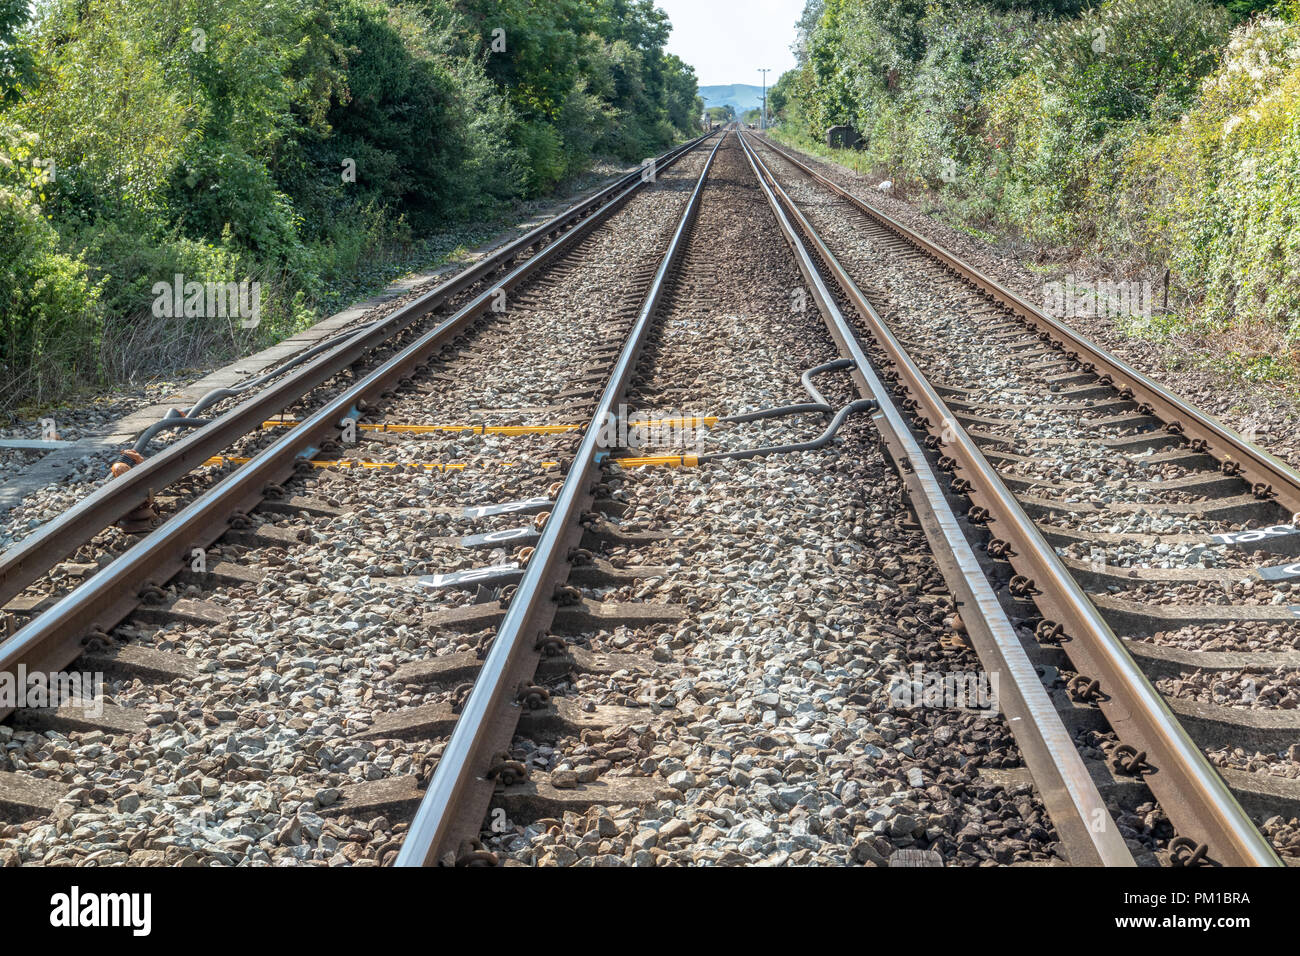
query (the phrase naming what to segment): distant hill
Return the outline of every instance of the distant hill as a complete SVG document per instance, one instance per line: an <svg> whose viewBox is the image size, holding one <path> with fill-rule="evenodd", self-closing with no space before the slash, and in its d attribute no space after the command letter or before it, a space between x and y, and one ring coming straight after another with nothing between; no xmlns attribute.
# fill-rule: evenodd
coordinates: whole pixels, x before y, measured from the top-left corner
<svg viewBox="0 0 1300 956"><path fill-rule="evenodd" d="M704 86L699 87L699 94L703 99L706 107L730 105L735 109L738 115L749 109L759 109L762 103L763 87L756 85L740 84Z"/></svg>

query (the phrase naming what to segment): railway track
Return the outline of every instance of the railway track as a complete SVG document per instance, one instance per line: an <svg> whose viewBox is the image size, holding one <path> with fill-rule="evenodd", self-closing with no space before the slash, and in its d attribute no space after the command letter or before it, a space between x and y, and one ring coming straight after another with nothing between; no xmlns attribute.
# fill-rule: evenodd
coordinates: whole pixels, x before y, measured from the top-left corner
<svg viewBox="0 0 1300 956"><path fill-rule="evenodd" d="M554 483L572 436L560 431L484 432L500 392L475 395L478 437L469 428L406 433L395 448L392 434L370 433L368 423L405 396L442 395L454 369L470 374L496 352L520 381L539 371L529 296L553 296L552 286L577 283L564 291L582 321L543 330L556 349L549 374L567 378L540 386L572 410L592 401L581 377L607 360L597 346L602 325L625 319L627 287L650 280L656 260L645 255L665 228L659 217L681 205L678 162L699 165L698 140L659 159L657 177L638 172L556 218L472 269L341 340L222 415L139 464L3 555L3 570L11 633L2 651L5 674L56 674L71 665L117 677L111 689L142 692L144 704L113 693L97 713L75 700L57 708L27 707L12 715L25 746L12 747L0 785L0 807L26 824L53 813L52 837L63 836L57 814L120 803L132 813L154 769L180 764L187 777L196 773L180 749L149 754L123 778L121 758L110 755L109 786L67 787L69 781L90 784L85 774L44 756L72 757L65 734L91 735L94 754L101 738L130 752L158 725L172 727L178 740L230 723L248 729L242 694L216 707L207 688L188 715L165 703L176 698L166 687L203 680L194 643L240 670L263 658L256 637L279 621L303 615L331 616L331 600L367 574L404 569L398 561L383 562L345 510L396 495L399 522L428 503L430 472L454 500L459 482L484 487L480 474L495 474L490 487L534 498ZM165 505L173 510L152 532L122 544L121 529L100 530L117 517L141 518L141 490L205 463L198 478ZM323 528L339 532L331 540L368 558L356 567L294 567L293 546L319 540ZM218 748L221 760L206 756L197 780L209 780L226 763L225 783L265 779L267 767L243 770L245 756ZM80 545L83 557L99 557L76 588L48 565ZM112 854L137 851L153 839L146 826L104 847ZM365 466L332 493L333 469L319 468L325 456L340 466ZM587 259L620 277L605 290L594 287ZM465 421L462 395L447 403L448 421ZM340 674L335 661L327 694L338 699ZM370 592L362 588L355 609L363 621ZM464 509L444 505L434 524ZM508 313L493 309L519 292ZM271 595L281 606L258 612ZM436 545L416 553L421 559L437 553ZM163 497L149 490L150 508ZM416 402L426 415L433 402ZM291 765L311 756L298 751Z"/></svg>
<svg viewBox="0 0 1300 956"><path fill-rule="evenodd" d="M644 542L657 566L651 580L690 615L669 633L665 623L644 622L612 637L587 624L573 639L579 646L600 647L605 671L571 676L548 690L562 709L588 708L597 721L556 740L525 734L501 760L547 766L552 748L567 757L550 772L545 797L509 785L496 795L502 823L524 817L475 856L534 863L745 863L886 863L898 849L918 845L921 862L940 859L939 845L962 863L1129 858L1114 829L1098 834L1071 826L1071 815L1105 809L1072 753L1043 774L1072 845L1063 847L1025 777L1010 780L940 754L941 742L962 742L997 766L1021 767L1011 735L990 710L877 723L883 735L858 736L853 708L887 713L890 704L876 675L919 654L950 669L979 667L968 646L954 642L953 602L917 528L909 527L884 455L861 435L833 458L849 475L816 476L826 460L816 431L853 433L844 413L875 406L839 374L857 367L810 307L788 328L789 295L803 283L735 138L720 153L696 230L689 238L672 292L648 295L637 326L655 326L630 399L641 418L661 422L718 422L720 451L700 452L678 435L658 451L682 467L636 470L626 449L610 462L623 516L646 513L658 542ZM811 569L802 544L788 550L801 570L845 578L832 598L796 591L808 624L793 626L781 619L791 580L764 526L807 521L812 548L835 539L853 565L869 543L900 545L915 562L901 575L911 593L875 588L877 599L861 602L854 588L870 588L871 575L855 568L840 571L822 554ZM437 769L402 850L401 863L452 862L447 839L479 831L484 818L477 802L466 821L450 781L440 790ZM1011 708L1041 714L1039 749L1067 748L1040 686L1028 706L1010 679ZM891 521L890 530L849 528L834 503L851 510L857 482L868 488L890 487L892 495L867 494L873 521ZM726 501L755 501L747 526L728 530L725 505L701 521L682 513L705 510L706 482ZM977 852L962 846L960 832L988 818L1025 838L990 841ZM756 581L773 580L765 602L718 581L737 577L726 561L746 561ZM974 629L1012 631L987 589L975 588L993 620L971 610ZM814 643L831 668L777 677L807 655L804 642ZM741 289L771 288L761 306L746 292L726 292L739 261L753 269ZM880 632L892 613L911 616L915 632ZM757 353L735 361L736 321ZM729 403L730 415L701 415L694 403ZM906 763L879 751L872 739L887 747L902 739ZM606 388L604 409L623 384L615 377ZM912 817L937 807L927 785L948 812ZM816 403L799 402L798 379ZM708 477L690 478L695 465L708 466ZM792 354L810 374L792 374ZM684 561L684 551L706 554L703 561ZM936 738L913 747L909 734ZM631 361L634 333L623 354Z"/></svg>
<svg viewBox="0 0 1300 956"><path fill-rule="evenodd" d="M636 172L614 182L435 287L411 293L396 304L375 309L353 326L271 371L238 386L213 392L188 409L177 409L147 435L162 446L151 453L145 436L115 464L116 476L80 499L60 501L65 510L0 554L0 604L8 615L10 632L56 590L45 587L35 602L14 602L60 562L92 543L116 556L135 539L111 531L117 525L129 533L149 529L174 512L187 497L161 494L193 479L193 473L210 458L231 450L252 451L269 443L261 423L275 415L314 407L347 391L340 383L378 372L362 389L352 389L358 402L371 401L410 378L413 361L389 361L415 342L414 358L466 333L511 291L623 205L644 183L644 172ZM657 168L667 168L695 144L687 144L656 159ZM314 434L298 433L299 450L312 447L307 438L326 439L331 422ZM192 498L196 488L180 489ZM354 417L358 409L343 409Z"/></svg>
<svg viewBox="0 0 1300 956"><path fill-rule="evenodd" d="M1153 539L1238 572L1250 554L1203 535L1238 535L1289 507L1285 465L1245 459L1251 448L1118 366L1084 343L1021 342L1013 334L1034 310L914 250L913 241L757 138L727 131L665 154L654 177L630 176L439 288L418 295L250 392L224 396L166 445L0 557L0 594L11 616L0 674L86 672L111 678L94 713L83 700L15 710L0 730L0 863L373 865L990 864L1276 863L1288 850L1289 778L1215 771L1213 740L1273 741L1226 719L1263 709L1170 705L1198 667L1238 674L1287 667L1286 651L1250 647L1216 661L1135 628L1114 636L1115 606L1148 605L1170 634L1220 617L1181 619L1142 588L1202 579L1141 574ZM1096 530L1096 515L1142 516L1166 491L1190 541ZM994 700L927 703L897 696L924 678L992 680ZM1247 501L1202 466L1214 453L1234 455L1246 478L1285 489ZM1067 403L1031 403L1045 370ZM1110 502L1097 475L1131 461ZM1043 445L1075 449L1044 473ZM1181 433L1158 430L1168 410L1179 409ZM976 333L988 366L967 360ZM1061 485L1061 466L1093 483Z"/></svg>
<svg viewBox="0 0 1300 956"><path fill-rule="evenodd" d="M895 220L874 209L780 147L762 140L757 146L814 233L841 294L855 305L889 379L968 510L966 521L981 526L988 553L1002 564L1007 591L1023 601L1022 620L1034 625L1031 647L1072 727L1110 728L1114 735L1100 744L1108 765L1103 790L1113 794L1138 779L1157 797L1179 835L1170 847L1176 862L1271 865L1297 855L1296 745L1300 732L1289 687L1296 671L1296 614L1287 600L1300 478L1293 470Z"/></svg>

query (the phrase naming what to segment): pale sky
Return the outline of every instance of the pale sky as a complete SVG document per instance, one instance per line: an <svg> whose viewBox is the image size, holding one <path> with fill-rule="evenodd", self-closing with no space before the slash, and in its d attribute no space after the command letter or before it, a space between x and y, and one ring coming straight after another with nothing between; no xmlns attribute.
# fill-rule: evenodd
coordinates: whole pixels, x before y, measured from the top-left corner
<svg viewBox="0 0 1300 956"><path fill-rule="evenodd" d="M795 25L803 12L804 0L656 0L655 5L668 14L673 28L666 49L694 67L701 86L741 83L761 85L763 76L757 68L770 68L767 78L770 86L784 72L795 66L795 59L789 48L795 41Z"/></svg>

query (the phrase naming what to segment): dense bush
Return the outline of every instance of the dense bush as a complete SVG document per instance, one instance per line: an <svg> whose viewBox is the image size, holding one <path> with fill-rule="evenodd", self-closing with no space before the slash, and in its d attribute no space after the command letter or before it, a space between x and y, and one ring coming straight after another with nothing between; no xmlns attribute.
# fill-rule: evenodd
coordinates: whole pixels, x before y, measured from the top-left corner
<svg viewBox="0 0 1300 956"><path fill-rule="evenodd" d="M1126 199L1148 211L1144 239L1160 252L1180 278L1201 296L1201 316L1217 323L1233 317L1262 322L1283 329L1288 338L1300 338L1300 194L1294 185L1300 177L1300 26L1277 19L1264 19L1234 31L1221 65L1202 83L1197 100L1185 116L1150 134L1132 151Z"/></svg>
<svg viewBox="0 0 1300 956"><path fill-rule="evenodd" d="M1292 3L1282 17L1260 17L1264 2L1212 3L1207 0L1106 0L1093 8L1071 3L941 0L922 5L881 0L810 0L801 23L799 67L779 79L771 96L786 135L810 145L832 124L851 123L866 137L854 164L891 178L902 192L923 191L965 226L1107 258L1122 273L1152 275L1169 268L1187 319L1222 328L1227 321L1268 323L1286 337L1300 337L1300 217L1293 185L1300 170L1300 32Z"/></svg>
<svg viewBox="0 0 1300 956"><path fill-rule="evenodd" d="M83 261L58 252L59 236L42 211L47 170L37 165L37 137L0 124L0 403L12 402L25 395L39 399L55 393L79 373L94 372L95 355L97 289L90 281Z"/></svg>
<svg viewBox="0 0 1300 956"><path fill-rule="evenodd" d="M586 166L594 151L629 161L646 158L692 128L702 109L692 69L675 56L663 52L669 29L667 18L650 0L457 0L472 35L489 42L485 69L507 96L515 118L510 135L527 152L526 190L534 195Z"/></svg>
<svg viewBox="0 0 1300 956"><path fill-rule="evenodd" d="M41 400L73 380L210 358L213 348L239 349L283 335L358 286L421 264L444 246L449 224L496 216L512 200L539 195L586 168L596 153L633 161L662 150L691 132L699 107L693 71L663 49L669 27L650 0L55 0L31 7L23 0L0 0L0 121L14 138L6 155L15 163L19 142L52 172L38 215L21 182L2 178L4 363L40 355L40 387L19 385L0 395L0 408L24 398ZM228 322L160 321L150 311L153 285L179 274L197 282L261 281L263 323L253 331Z"/></svg>

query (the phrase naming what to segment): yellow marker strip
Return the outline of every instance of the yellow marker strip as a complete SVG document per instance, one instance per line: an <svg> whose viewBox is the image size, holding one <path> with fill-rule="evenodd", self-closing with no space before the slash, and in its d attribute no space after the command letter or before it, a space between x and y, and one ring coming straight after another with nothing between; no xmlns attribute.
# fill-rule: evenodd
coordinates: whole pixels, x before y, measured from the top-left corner
<svg viewBox="0 0 1300 956"><path fill-rule="evenodd" d="M349 460L318 460L300 459L306 461L315 468L368 469L395 469L413 467L431 470L461 470L472 467L517 467L527 464L534 464L543 468L555 467L559 463L554 461L536 463L516 462L496 462L473 465L466 463L380 462ZM207 466L236 465L246 464L252 459L248 458L216 456L202 463Z"/></svg>
<svg viewBox="0 0 1300 956"><path fill-rule="evenodd" d="M649 467L657 466L662 467L698 467L698 457L693 455L683 456L659 456L614 458L609 460L624 468Z"/></svg>
<svg viewBox="0 0 1300 956"><path fill-rule="evenodd" d="M464 432L513 435L534 434L551 434L571 432L579 429L584 426L573 424L536 425L499 425L433 424L429 425L384 423L357 423L356 427L358 431L365 431L418 434L440 432ZM300 423L294 421L265 421L262 428L295 427Z"/></svg>
<svg viewBox="0 0 1300 956"><path fill-rule="evenodd" d="M586 426L577 424L499 425L371 423L356 423L357 431L366 431L417 434L439 432L464 432L512 435L565 433L579 430ZM628 428L694 427L701 426L710 427L717 424L719 416L698 416L682 418L626 422ZM300 422L269 420L262 423L263 429L296 427Z"/></svg>

